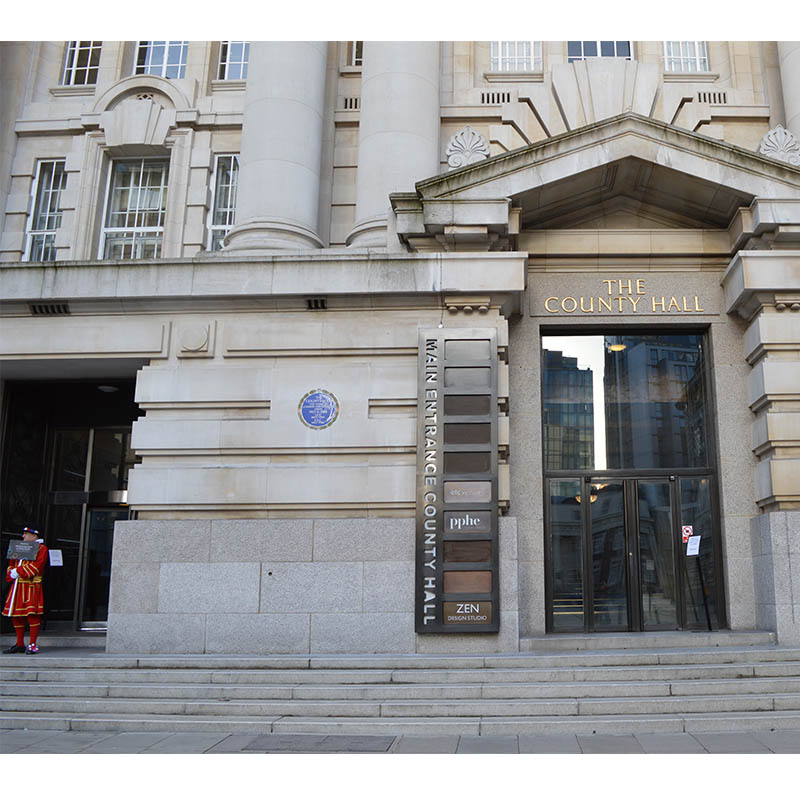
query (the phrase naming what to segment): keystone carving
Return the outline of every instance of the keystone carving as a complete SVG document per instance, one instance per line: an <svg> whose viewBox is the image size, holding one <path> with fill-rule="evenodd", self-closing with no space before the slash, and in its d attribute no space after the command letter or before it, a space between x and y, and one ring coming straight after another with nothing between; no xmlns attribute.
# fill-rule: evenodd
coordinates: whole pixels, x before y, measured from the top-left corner
<svg viewBox="0 0 800 800"><path fill-rule="evenodd" d="M487 159L489 155L489 146L485 138L469 126L467 126L451 137L446 150L446 154L450 170L455 169Z"/></svg>
<svg viewBox="0 0 800 800"><path fill-rule="evenodd" d="M800 143L794 135L780 124L765 134L760 143L758 150L763 155L783 161L794 166L800 166Z"/></svg>

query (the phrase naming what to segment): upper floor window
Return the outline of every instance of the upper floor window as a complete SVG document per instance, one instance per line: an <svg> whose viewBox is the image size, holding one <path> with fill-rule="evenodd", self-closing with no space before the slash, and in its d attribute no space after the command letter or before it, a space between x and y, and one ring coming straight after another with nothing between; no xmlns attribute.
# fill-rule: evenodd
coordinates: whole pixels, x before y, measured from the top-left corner
<svg viewBox="0 0 800 800"><path fill-rule="evenodd" d="M707 45L705 41L664 41L664 70L670 72L709 72L709 64L707 50Z"/></svg>
<svg viewBox="0 0 800 800"><path fill-rule="evenodd" d="M167 78L183 78L185 73L188 45L188 41L139 41L137 47L136 64L133 74L152 74Z"/></svg>
<svg viewBox="0 0 800 800"><path fill-rule="evenodd" d="M631 60L632 56L631 41L568 41L568 63L592 57L616 57Z"/></svg>
<svg viewBox="0 0 800 800"><path fill-rule="evenodd" d="M91 85L96 83L102 43L101 41L68 41L61 81L61 85L67 86L72 85Z"/></svg>
<svg viewBox="0 0 800 800"><path fill-rule="evenodd" d="M216 159L213 186L212 213L209 218L209 229L208 250L218 250L222 248L224 238L234 225L238 181L239 161L239 155L218 155Z"/></svg>
<svg viewBox="0 0 800 800"><path fill-rule="evenodd" d="M117 259L156 258L160 256L164 229L169 164L167 159L137 159L113 161L106 199L106 208L100 246L100 258Z"/></svg>
<svg viewBox="0 0 800 800"><path fill-rule="evenodd" d="M492 41L490 51L490 70L505 72L538 72L542 70L542 43L538 41Z"/></svg>
<svg viewBox="0 0 800 800"><path fill-rule="evenodd" d="M241 80L246 79L248 66L250 42L241 41L222 41L220 45L220 55L217 80Z"/></svg>
<svg viewBox="0 0 800 800"><path fill-rule="evenodd" d="M363 41L349 41L347 44L347 53L346 66L351 67L362 67L363 63Z"/></svg>
<svg viewBox="0 0 800 800"><path fill-rule="evenodd" d="M62 216L60 205L61 193L66 186L65 160L43 160L38 163L37 174L33 188L34 206L30 217L26 247L26 260L35 261L53 261L56 257L55 242L56 230L60 227Z"/></svg>

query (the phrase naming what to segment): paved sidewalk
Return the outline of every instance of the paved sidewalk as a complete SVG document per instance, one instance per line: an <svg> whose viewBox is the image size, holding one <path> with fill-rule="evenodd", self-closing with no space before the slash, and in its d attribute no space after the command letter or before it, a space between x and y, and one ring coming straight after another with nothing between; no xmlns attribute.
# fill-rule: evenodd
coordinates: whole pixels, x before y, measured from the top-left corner
<svg viewBox="0 0 800 800"><path fill-rule="evenodd" d="M305 734L223 734L211 733L39 731L2 729L0 733L0 753L51 754L91 753L96 754L132 754L136 753L167 754L235 753L248 754L283 753L379 753L424 754L460 753L471 754L621 754L636 753L659 754L727 753L758 754L800 754L800 731L729 733L607 735L601 734L583 735L457 736L453 735L431 736L412 735L394 736L311 735Z"/></svg>

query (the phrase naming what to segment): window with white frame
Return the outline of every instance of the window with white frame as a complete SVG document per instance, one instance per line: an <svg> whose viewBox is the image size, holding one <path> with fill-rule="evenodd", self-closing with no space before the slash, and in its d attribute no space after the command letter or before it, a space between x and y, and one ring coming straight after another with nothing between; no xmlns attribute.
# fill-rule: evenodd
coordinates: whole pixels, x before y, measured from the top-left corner
<svg viewBox="0 0 800 800"><path fill-rule="evenodd" d="M113 161L111 166L100 246L100 257L110 259L160 258L164 228L169 164L167 159L143 159Z"/></svg>
<svg viewBox="0 0 800 800"><path fill-rule="evenodd" d="M220 45L220 54L217 80L244 80L247 76L250 43L243 41L222 41Z"/></svg>
<svg viewBox="0 0 800 800"><path fill-rule="evenodd" d="M68 41L61 81L61 85L67 86L90 85L96 84L102 43L101 41Z"/></svg>
<svg viewBox="0 0 800 800"><path fill-rule="evenodd" d="M583 60L592 57L614 57L632 60L632 43L628 41L568 41L568 62Z"/></svg>
<svg viewBox="0 0 800 800"><path fill-rule="evenodd" d="M668 72L709 72L709 63L707 49L707 43L703 41L664 41L664 69Z"/></svg>
<svg viewBox="0 0 800 800"><path fill-rule="evenodd" d="M350 67L362 67L363 63L363 41L351 41L347 43L347 57L346 64Z"/></svg>
<svg viewBox="0 0 800 800"><path fill-rule="evenodd" d="M25 260L34 261L52 261L56 259L55 241L56 231L61 225L62 214L60 206L61 193L66 185L65 160L61 159L39 161L36 178L32 190L33 206L28 225Z"/></svg>
<svg viewBox="0 0 800 800"><path fill-rule="evenodd" d="M239 167L239 155L216 155L213 184L212 212L209 216L208 250L222 250L223 239L234 225Z"/></svg>
<svg viewBox="0 0 800 800"><path fill-rule="evenodd" d="M138 41L134 74L151 74L166 78L183 78L185 74L188 46L188 41Z"/></svg>
<svg viewBox="0 0 800 800"><path fill-rule="evenodd" d="M490 46L490 70L502 72L540 72L542 68L542 41L491 41Z"/></svg>

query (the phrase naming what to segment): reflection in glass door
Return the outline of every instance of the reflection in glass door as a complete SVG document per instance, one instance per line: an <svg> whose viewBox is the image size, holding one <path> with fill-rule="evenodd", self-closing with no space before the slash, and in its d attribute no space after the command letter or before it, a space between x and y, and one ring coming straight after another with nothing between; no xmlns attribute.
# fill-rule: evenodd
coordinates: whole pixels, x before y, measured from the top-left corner
<svg viewBox="0 0 800 800"><path fill-rule="evenodd" d="M622 480L591 483L589 498L590 534L592 562L592 627L594 631L613 630L628 630L628 567L625 516L625 494Z"/></svg>
<svg viewBox="0 0 800 800"><path fill-rule="evenodd" d="M669 481L659 480L637 481L637 538L642 630L675 629L678 622L675 586L675 570L674 529L672 515L671 485Z"/></svg>
<svg viewBox="0 0 800 800"><path fill-rule="evenodd" d="M118 520L127 519L129 515L127 509L92 509L88 511L85 539L85 556L82 585L83 589L81 606L80 627L105 627L108 617L108 609L114 524Z"/></svg>

